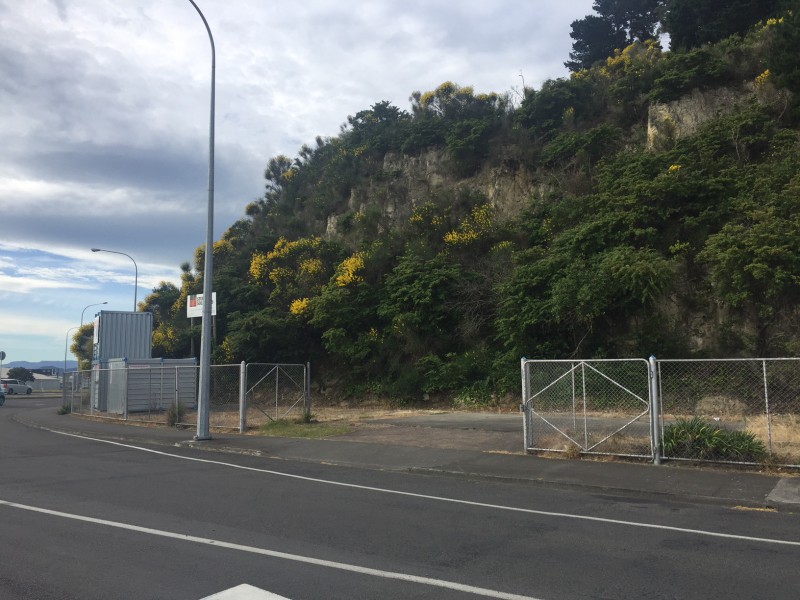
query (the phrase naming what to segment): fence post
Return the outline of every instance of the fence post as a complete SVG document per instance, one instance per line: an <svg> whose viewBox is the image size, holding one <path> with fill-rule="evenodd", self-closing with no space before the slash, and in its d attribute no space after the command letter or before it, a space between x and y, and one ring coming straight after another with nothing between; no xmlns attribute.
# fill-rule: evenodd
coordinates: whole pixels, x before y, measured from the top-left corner
<svg viewBox="0 0 800 600"><path fill-rule="evenodd" d="M658 378L658 367L656 357L651 355L648 362L649 380L650 384L651 416L652 442L653 461L655 465L661 465L660 432L660 404Z"/></svg>
<svg viewBox="0 0 800 600"><path fill-rule="evenodd" d="M768 380L766 359L762 359L762 369L764 390L766 417L768 441L768 451L772 454L772 429L771 427L772 417L769 398Z"/></svg>
<svg viewBox="0 0 800 600"><path fill-rule="evenodd" d="M524 451L526 454L533 444L533 435L529 403L530 397L530 385L529 372L527 366L527 359L523 356L520 361L521 369L522 395L522 401L520 405L520 409L523 414Z"/></svg>
<svg viewBox="0 0 800 600"><path fill-rule="evenodd" d="M247 383L246 362L242 361L240 365L239 390L239 407L240 411L239 426L239 433L245 433L247 426L247 420L246 416L247 412L246 391Z"/></svg>
<svg viewBox="0 0 800 600"><path fill-rule="evenodd" d="M124 409L124 420L128 420L129 406L129 381L130 383L129 374L129 364L126 360L125 364L124 371L123 397Z"/></svg>
<svg viewBox="0 0 800 600"><path fill-rule="evenodd" d="M311 381L310 374L310 362L307 362L306 365L304 383L304 393L305 409L304 418L310 418L312 410L311 402L310 381Z"/></svg>

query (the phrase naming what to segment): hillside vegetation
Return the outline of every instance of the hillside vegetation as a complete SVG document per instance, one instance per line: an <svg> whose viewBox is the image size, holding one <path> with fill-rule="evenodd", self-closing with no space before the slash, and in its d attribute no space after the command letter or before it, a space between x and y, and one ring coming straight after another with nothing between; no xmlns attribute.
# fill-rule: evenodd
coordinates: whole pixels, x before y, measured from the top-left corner
<svg viewBox="0 0 800 600"><path fill-rule="evenodd" d="M777 10L778 3L743 3L769 7L743 28L739 22L713 40L690 38L687 12L708 2L650 2L653 12L643 31L653 33L660 20L682 46L670 52L623 24L625 48L592 60L592 41L581 37L582 21L573 22L572 76L506 94L482 94L448 81L431 92L413 92L408 112L383 101L348 118L339 135L301 147L296 157L276 156L265 168L266 191L214 245L214 287L219 297L214 362L312 362L318 385L350 394L381 393L403 400L444 393L463 405L485 404L498 394L518 393L519 358L757 356L797 355L800 348L800 112L795 94L800 90L800 14ZM200 330L185 318L186 294L202 292L202 247L193 266L184 264L181 289L164 282L142 306L156 315L154 343L157 356L188 356Z"/></svg>

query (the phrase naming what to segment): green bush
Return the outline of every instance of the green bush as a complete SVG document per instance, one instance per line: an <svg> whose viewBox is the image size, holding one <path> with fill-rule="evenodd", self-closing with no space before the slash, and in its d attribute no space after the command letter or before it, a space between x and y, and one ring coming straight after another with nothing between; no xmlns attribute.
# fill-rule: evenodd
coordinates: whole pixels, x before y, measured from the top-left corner
<svg viewBox="0 0 800 600"><path fill-rule="evenodd" d="M649 94L650 100L658 102L667 102L678 99L694 88L707 89L728 82L732 76L732 66L722 57L716 55L712 48L701 48L685 53L675 53L667 55L659 67L660 73L656 78Z"/></svg>
<svg viewBox="0 0 800 600"><path fill-rule="evenodd" d="M496 399L492 394L489 385L485 382L477 382L470 387L462 390L453 398L452 405L455 409L479 410L494 407L497 403Z"/></svg>
<svg viewBox="0 0 800 600"><path fill-rule="evenodd" d="M726 429L715 423L710 423L701 417L694 417L690 419L679 419L664 429L662 448L664 455L668 457L707 460L726 460L744 462L759 462L767 456L767 450L763 442L749 431L734 431Z"/></svg>

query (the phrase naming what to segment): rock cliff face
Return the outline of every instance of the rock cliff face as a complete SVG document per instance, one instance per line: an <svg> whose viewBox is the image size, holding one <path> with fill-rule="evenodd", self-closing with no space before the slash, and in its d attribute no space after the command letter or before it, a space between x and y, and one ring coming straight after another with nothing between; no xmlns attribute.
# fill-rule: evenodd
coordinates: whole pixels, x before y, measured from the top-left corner
<svg viewBox="0 0 800 600"><path fill-rule="evenodd" d="M403 155L391 152L384 157L382 175L370 181L367 185L352 190L346 209L351 214L364 213L371 209L379 209L383 218L391 222L409 218L414 208L426 202L438 190L464 190L484 195L495 209L499 218L503 220L515 217L533 200L544 198L553 188L540 180L535 174L515 160L504 161L498 166L488 167L471 177L461 178L454 176L446 151L442 149L429 149L417 155ZM333 214L328 217L325 233L329 236L337 235L344 220L345 214Z"/></svg>
<svg viewBox="0 0 800 600"><path fill-rule="evenodd" d="M453 173L446 150L440 148L426 150L417 155L407 155L391 152L384 157L381 175L354 189L343 212L329 216L325 225L326 235L333 236L339 234L347 215L363 214L368 211L378 211L385 222L392 223L409 218L415 207L425 202L439 189L464 190L481 194L492 204L501 220L509 219L518 215L533 202L546 199L554 188L539 170L533 170L512 158L492 160L492 165L467 178L457 178ZM732 113L740 106L754 100L761 102L769 101L750 83L738 88L721 88L703 91L697 90L678 100L668 103L650 105L648 116L646 150L658 150L668 148L677 140L694 134L702 125L714 118ZM562 188L569 183L561 181Z"/></svg>
<svg viewBox="0 0 800 600"><path fill-rule="evenodd" d="M675 140L692 135L706 122L717 117L732 113L736 107L756 98L754 86L750 84L738 90L729 88L720 88L712 90L693 90L691 94L670 103L651 105L649 109L647 131L647 150L657 150L666 148Z"/></svg>

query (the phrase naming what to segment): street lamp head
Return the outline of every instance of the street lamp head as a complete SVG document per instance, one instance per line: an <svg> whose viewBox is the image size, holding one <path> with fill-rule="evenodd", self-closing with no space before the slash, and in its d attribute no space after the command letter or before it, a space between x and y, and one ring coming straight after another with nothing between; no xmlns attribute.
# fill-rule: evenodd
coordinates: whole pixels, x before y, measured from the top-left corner
<svg viewBox="0 0 800 600"><path fill-rule="evenodd" d="M137 306L138 277L138 266L136 262L133 257L126 253L118 251L96 248L89 248L93 253L100 252L105 252L122 255L127 257L133 262L135 270L134 297L134 307L133 312L136 312ZM206 269L207 273L211 270Z"/></svg>

